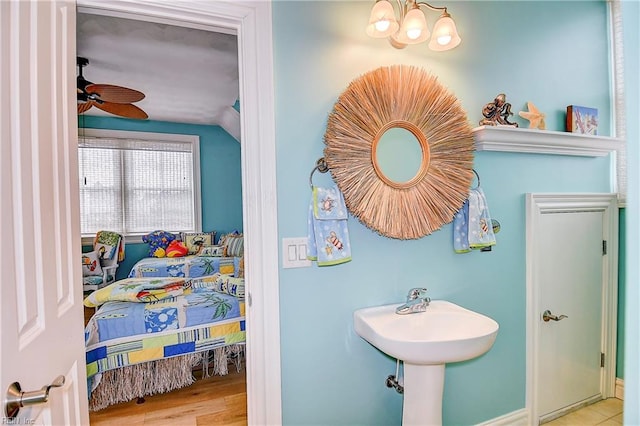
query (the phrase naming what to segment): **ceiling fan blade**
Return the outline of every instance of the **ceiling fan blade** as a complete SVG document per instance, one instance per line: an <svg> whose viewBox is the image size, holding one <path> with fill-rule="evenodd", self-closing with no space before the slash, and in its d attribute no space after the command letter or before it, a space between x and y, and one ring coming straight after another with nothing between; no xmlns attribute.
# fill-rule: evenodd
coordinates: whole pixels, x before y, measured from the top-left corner
<svg viewBox="0 0 640 426"><path fill-rule="evenodd" d="M147 119L148 115L141 109L135 105L122 103L102 102L95 102L95 106L100 109L107 112L112 114L117 115L124 117L138 119Z"/></svg>
<svg viewBox="0 0 640 426"><path fill-rule="evenodd" d="M100 98L102 100L106 102L119 103L126 104L139 101L145 98L145 95L139 91L120 86L105 84L89 84L84 87L85 92L89 94L97 94Z"/></svg>
<svg viewBox="0 0 640 426"><path fill-rule="evenodd" d="M77 104L77 113L80 114L81 114L89 110L95 103L94 101L88 101L86 102L81 102Z"/></svg>

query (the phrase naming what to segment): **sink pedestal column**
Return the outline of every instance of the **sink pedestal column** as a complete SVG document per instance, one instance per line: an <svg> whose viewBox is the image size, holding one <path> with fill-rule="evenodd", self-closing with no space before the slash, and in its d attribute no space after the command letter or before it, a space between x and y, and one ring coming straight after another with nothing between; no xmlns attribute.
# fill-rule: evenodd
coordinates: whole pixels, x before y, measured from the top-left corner
<svg viewBox="0 0 640 426"><path fill-rule="evenodd" d="M445 365L417 365L404 363L404 393L402 426L422 426L431 425L438 426L442 425L442 405L444 382Z"/></svg>

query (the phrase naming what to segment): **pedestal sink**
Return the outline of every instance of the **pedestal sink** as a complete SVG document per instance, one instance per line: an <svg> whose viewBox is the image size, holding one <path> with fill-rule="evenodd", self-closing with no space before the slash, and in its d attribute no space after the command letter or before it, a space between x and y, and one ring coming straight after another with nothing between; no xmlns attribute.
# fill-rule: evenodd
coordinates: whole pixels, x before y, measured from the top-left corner
<svg viewBox="0 0 640 426"><path fill-rule="evenodd" d="M401 304L393 304L359 309L354 312L354 329L359 336L386 354L404 362L404 379L403 426L416 425L442 425L442 404L445 364L473 359L487 352L492 346L496 338L499 327L497 322L487 316L464 308L448 301L435 300L430 302L425 312L399 315L394 311Z"/></svg>

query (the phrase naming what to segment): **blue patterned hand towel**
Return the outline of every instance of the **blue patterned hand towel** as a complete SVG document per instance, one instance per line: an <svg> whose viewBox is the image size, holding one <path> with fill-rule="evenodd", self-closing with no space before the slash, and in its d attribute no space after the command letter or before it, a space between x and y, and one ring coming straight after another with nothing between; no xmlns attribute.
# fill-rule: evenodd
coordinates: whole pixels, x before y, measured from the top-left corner
<svg viewBox="0 0 640 426"><path fill-rule="evenodd" d="M335 185L327 188L313 187L308 219L308 236L309 244L308 259L317 261L318 266L327 266L341 264L351 260L351 250L347 225L348 214L343 196L339 189Z"/></svg>
<svg viewBox="0 0 640 426"><path fill-rule="evenodd" d="M496 239L493 230L488 205L483 190L479 187L470 190L468 198L454 217L453 226L453 239L454 251L457 253L465 253L471 251L471 249L481 249L486 247L490 247L496 244Z"/></svg>
<svg viewBox="0 0 640 426"><path fill-rule="evenodd" d="M459 211L455 214L453 224L453 241L454 251L457 253L466 253L470 251L468 235L468 226L469 204L467 198Z"/></svg>

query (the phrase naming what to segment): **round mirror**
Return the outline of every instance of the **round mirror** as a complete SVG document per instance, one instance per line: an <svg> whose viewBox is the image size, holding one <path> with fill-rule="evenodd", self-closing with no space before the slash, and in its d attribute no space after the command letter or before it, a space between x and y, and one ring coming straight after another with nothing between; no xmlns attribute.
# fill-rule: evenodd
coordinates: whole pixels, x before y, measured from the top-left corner
<svg viewBox="0 0 640 426"><path fill-rule="evenodd" d="M408 188L414 185L422 179L428 168L429 156L429 146L424 136L418 128L410 123L400 121L387 123L379 132L374 139L372 146L372 164L379 178L387 184L396 188Z"/></svg>
<svg viewBox="0 0 640 426"><path fill-rule="evenodd" d="M456 97L440 84L435 77L419 68L411 66L396 65L376 69L352 81L338 99L329 117L324 138L325 145L324 158L334 180L342 192L349 211L369 228L388 237L402 239L420 238L433 232L451 221L467 197L473 177L472 171L474 147L472 131L465 113Z"/></svg>

